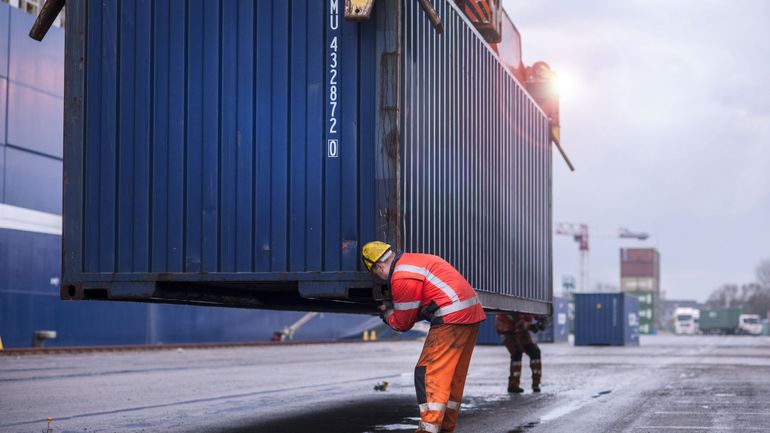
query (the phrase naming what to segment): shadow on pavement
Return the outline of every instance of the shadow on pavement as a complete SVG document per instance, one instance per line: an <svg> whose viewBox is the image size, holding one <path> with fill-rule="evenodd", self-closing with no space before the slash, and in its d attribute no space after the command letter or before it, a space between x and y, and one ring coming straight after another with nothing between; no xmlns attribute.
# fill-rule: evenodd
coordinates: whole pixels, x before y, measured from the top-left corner
<svg viewBox="0 0 770 433"><path fill-rule="evenodd" d="M285 417L272 418L268 420L258 420L248 421L237 426L216 430L222 433L301 433L305 432L324 433L356 433L386 431L390 433L413 432L417 425L418 409L413 396L394 395L377 398L339 403L329 408L309 408L306 412Z"/></svg>

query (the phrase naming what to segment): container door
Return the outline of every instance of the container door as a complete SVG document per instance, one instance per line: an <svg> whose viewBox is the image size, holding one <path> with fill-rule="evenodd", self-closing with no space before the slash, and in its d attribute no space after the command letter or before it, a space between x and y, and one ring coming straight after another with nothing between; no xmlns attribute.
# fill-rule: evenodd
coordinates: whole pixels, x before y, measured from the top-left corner
<svg viewBox="0 0 770 433"><path fill-rule="evenodd" d="M83 219L75 218L81 207L72 205L65 221L77 221L84 233L72 233L83 241L82 262L76 266L86 273L132 274L171 273L360 272L359 246L374 237L375 105L376 75L375 21L359 24L344 20L344 1L275 0L260 2L123 2L107 0L86 3L86 84L84 143L67 143L83 147Z"/></svg>
<svg viewBox="0 0 770 433"><path fill-rule="evenodd" d="M639 317L639 302L636 297L628 295L622 295L625 299L625 305L623 313L625 317L624 326L624 340L623 344L628 345L639 345L639 336L640 332L639 325L640 324Z"/></svg>
<svg viewBox="0 0 770 433"><path fill-rule="evenodd" d="M568 304L566 300L557 297L554 301L554 312L552 320L554 331L554 342L564 342L568 341L569 332L568 325Z"/></svg>

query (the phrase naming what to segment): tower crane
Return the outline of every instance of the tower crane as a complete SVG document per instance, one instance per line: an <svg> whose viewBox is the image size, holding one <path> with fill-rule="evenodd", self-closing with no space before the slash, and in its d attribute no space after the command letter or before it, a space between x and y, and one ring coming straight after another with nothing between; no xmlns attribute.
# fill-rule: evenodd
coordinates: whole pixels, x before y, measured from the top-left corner
<svg viewBox="0 0 770 433"><path fill-rule="evenodd" d="M588 291L589 281L589 228L587 224L561 223L557 223L555 229L557 235L573 236L574 241L578 243L580 254L580 291L584 292ZM614 234L607 235L601 234L597 237L615 237L623 239L632 239L645 240L649 238L649 234L642 232L635 232L625 228L621 228Z"/></svg>

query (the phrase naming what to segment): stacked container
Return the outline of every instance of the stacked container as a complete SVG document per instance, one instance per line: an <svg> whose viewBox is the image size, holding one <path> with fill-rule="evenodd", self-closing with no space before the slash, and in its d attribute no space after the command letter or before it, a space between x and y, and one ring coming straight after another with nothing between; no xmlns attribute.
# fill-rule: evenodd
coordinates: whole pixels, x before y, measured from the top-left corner
<svg viewBox="0 0 770 433"><path fill-rule="evenodd" d="M620 250L621 284L621 292L631 293L640 299L640 332L644 334L654 334L657 328L658 310L661 297L660 274L660 254L655 248L625 248Z"/></svg>
<svg viewBox="0 0 770 433"><path fill-rule="evenodd" d="M642 334L656 334L656 325L655 320L657 316L655 309L659 306L658 300L655 294L651 292L641 291L632 291L627 293L632 296L636 297L639 302L639 332Z"/></svg>

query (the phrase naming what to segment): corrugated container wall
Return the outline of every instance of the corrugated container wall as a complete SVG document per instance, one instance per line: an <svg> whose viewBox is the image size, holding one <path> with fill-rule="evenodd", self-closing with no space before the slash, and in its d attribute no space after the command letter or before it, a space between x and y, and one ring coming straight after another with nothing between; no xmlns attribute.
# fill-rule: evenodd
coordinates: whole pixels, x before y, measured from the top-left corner
<svg viewBox="0 0 770 433"><path fill-rule="evenodd" d="M445 34L438 35L418 7L408 0L405 4L403 125L402 170L403 200L403 243L406 250L432 252L457 265L461 272L476 288L497 294L543 302L551 302L551 161L548 120L504 65L448 2L435 2L445 22Z"/></svg>
<svg viewBox="0 0 770 433"><path fill-rule="evenodd" d="M371 20L359 24L344 20L341 0L278 0L259 2L172 1L142 2L107 0L99 2L68 2L67 23L65 123L64 298L156 301L264 308L372 312L380 295L380 283L365 273L358 258L362 243L379 238L406 250L440 254L456 266L479 291L485 308L550 313L551 295L551 155L547 118L450 1L434 2L445 24L445 34L437 35L414 0L378 0Z"/></svg>
<svg viewBox="0 0 770 433"><path fill-rule="evenodd" d="M625 293L615 294L589 293L591 294L575 294L575 345L639 345L639 303L635 297Z"/></svg>

